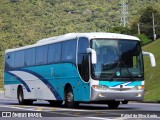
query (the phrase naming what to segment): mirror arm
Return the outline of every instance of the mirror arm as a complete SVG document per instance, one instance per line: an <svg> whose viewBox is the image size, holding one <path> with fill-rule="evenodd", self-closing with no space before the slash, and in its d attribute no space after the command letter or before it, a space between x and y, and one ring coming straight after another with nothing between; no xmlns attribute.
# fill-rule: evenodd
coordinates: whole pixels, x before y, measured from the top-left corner
<svg viewBox="0 0 160 120"><path fill-rule="evenodd" d="M96 52L95 50L91 48L87 48L87 53L91 53L91 58L92 64L96 64L97 63L97 59Z"/></svg>
<svg viewBox="0 0 160 120"><path fill-rule="evenodd" d="M147 56L151 59L150 60L152 67L155 67L156 65L156 63L155 58L153 54L149 52L143 52L145 51L142 52L143 56Z"/></svg>
<svg viewBox="0 0 160 120"><path fill-rule="evenodd" d="M91 48L87 48L87 53L92 53L92 49Z"/></svg>

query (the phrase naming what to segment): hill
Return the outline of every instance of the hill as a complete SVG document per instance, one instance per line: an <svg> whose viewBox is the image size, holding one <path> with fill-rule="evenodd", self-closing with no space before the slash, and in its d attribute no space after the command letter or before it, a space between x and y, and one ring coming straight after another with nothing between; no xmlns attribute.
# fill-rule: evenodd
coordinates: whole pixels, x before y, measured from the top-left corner
<svg viewBox="0 0 160 120"><path fill-rule="evenodd" d="M53 36L61 35L66 33L75 32L106 32L110 31L114 27L120 25L121 11L121 0L96 0L98 1L92 0L0 0L0 59L0 87L4 86L2 82L3 78L3 70L4 52L6 49L24 46L27 45L32 44L41 39ZM141 12L145 8L149 5L153 5L156 9L160 10L160 0L126 0L128 7L128 25L130 25L133 21L139 17Z"/></svg>
<svg viewBox="0 0 160 120"><path fill-rule="evenodd" d="M147 101L160 102L160 39L147 45L143 47L143 51L148 51L154 54L155 55L156 63L156 67L154 68L151 67L149 58L145 57L144 56L145 72L145 101Z"/></svg>

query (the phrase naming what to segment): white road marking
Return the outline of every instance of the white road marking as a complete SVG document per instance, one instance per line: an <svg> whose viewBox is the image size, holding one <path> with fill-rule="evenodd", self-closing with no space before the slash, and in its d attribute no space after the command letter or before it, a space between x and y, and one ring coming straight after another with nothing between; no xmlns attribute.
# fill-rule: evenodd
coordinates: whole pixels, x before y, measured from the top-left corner
<svg viewBox="0 0 160 120"><path fill-rule="evenodd" d="M66 113L62 112L55 112L57 111L53 112L50 112L50 109L49 111L45 110L41 110L29 109L21 108L17 107L13 107L9 106L11 107L7 106L0 106L1 107L11 108L23 110L32 111L41 111L42 112L53 113L51 114L55 113L60 115L64 115L76 117L79 117L79 115L67 113L65 112Z"/></svg>
<svg viewBox="0 0 160 120"><path fill-rule="evenodd" d="M4 106L0 106L1 107L9 108L20 109L25 110L38 111L42 111L42 110L38 110L38 108L42 108L43 110L44 111L54 111L56 110L59 111L57 110L62 111L76 111L76 112L80 111L78 112L83 111L92 111L90 110L83 110L71 109L63 108L51 107L47 107L35 106L28 106L14 105L6 105ZM31 107L31 109L29 108Z"/></svg>
<svg viewBox="0 0 160 120"><path fill-rule="evenodd" d="M87 118L94 119L99 120L97 119L102 120L115 120L113 119L106 118L98 117L84 117Z"/></svg>
<svg viewBox="0 0 160 120"><path fill-rule="evenodd" d="M36 110L33 109L28 109L19 107L9 106L0 106L0 107L11 108L23 110L34 111Z"/></svg>

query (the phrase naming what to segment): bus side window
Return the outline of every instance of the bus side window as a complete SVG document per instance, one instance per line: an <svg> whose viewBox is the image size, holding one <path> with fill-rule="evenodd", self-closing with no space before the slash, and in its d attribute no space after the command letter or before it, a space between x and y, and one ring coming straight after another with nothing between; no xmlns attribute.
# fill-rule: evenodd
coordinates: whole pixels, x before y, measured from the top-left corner
<svg viewBox="0 0 160 120"><path fill-rule="evenodd" d="M48 45L44 45L46 46L40 46L36 48L36 65L46 64L47 62L47 55Z"/></svg>
<svg viewBox="0 0 160 120"><path fill-rule="evenodd" d="M59 62L60 62L61 58L61 43L56 43L49 45L48 52L48 63Z"/></svg>
<svg viewBox="0 0 160 120"><path fill-rule="evenodd" d="M62 43L62 61L66 61L69 62L67 61L75 63L76 61L76 52L77 40L73 39L75 40L70 40Z"/></svg>
<svg viewBox="0 0 160 120"><path fill-rule="evenodd" d="M83 38L79 38L78 45L78 59L77 57L78 61L78 69L82 79L86 82L90 81L89 80L89 57L87 53L87 51L86 51L89 46L89 42L88 38L81 37Z"/></svg>
<svg viewBox="0 0 160 120"><path fill-rule="evenodd" d="M16 51L15 54L15 61L14 59L15 64L15 68L22 67L24 67L24 59L25 51L23 50L19 51Z"/></svg>
<svg viewBox="0 0 160 120"><path fill-rule="evenodd" d="M14 66L14 57L15 53L13 52L11 53L7 53L5 56L5 70L12 69Z"/></svg>
<svg viewBox="0 0 160 120"><path fill-rule="evenodd" d="M27 49L25 52L25 65L27 66L31 66L35 64L35 48L30 48L32 49Z"/></svg>

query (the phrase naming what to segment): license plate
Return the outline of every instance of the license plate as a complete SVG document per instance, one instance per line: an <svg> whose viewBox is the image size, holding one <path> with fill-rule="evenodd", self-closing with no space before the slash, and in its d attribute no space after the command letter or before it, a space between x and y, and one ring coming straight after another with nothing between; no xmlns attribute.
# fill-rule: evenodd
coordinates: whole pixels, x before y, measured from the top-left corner
<svg viewBox="0 0 160 120"><path fill-rule="evenodd" d="M124 99L115 99L115 101L124 101Z"/></svg>

